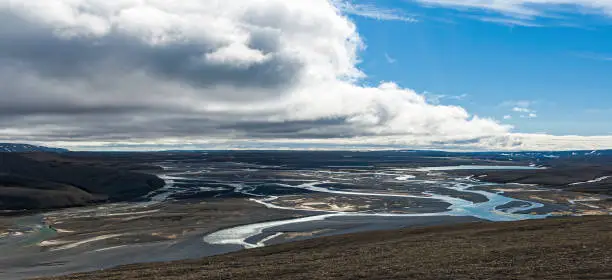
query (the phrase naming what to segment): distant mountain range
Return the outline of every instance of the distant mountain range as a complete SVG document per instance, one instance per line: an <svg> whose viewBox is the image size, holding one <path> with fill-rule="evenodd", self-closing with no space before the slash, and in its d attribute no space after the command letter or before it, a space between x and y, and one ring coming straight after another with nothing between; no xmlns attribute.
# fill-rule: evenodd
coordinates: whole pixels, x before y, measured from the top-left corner
<svg viewBox="0 0 612 280"><path fill-rule="evenodd" d="M579 150L557 151L522 151L518 152L500 151L468 152L459 152L432 150L375 150L366 152L373 155L393 155L399 153L413 156L430 157L452 157L461 156L499 160L520 160L518 159L534 160L543 159L541 160L576 158L608 157L612 156L612 150ZM243 149L245 150L233 150L234 153L250 153L254 152L259 153L307 153L310 151L298 150L276 150L272 149L266 150L259 149L255 150ZM226 153L229 150L165 150L159 152L172 153L204 153L213 155ZM321 151L330 154L335 153L342 154L363 153L358 151L342 150L331 150L327 151Z"/></svg>
<svg viewBox="0 0 612 280"><path fill-rule="evenodd" d="M439 157L450 156L469 156L481 158L483 157L494 158L499 160L508 159L549 159L564 158L583 157L606 156L612 156L612 150L594 150L572 151L534 151L512 152L454 152L430 150L389 150L385 151L371 151L371 153L381 153L381 154L402 152L420 156L435 156ZM69 152L69 149L47 147L28 144L14 143L0 143L0 153L5 152L47 152L62 153ZM228 152L225 150L207 150L167 150L158 152L187 153L204 152L214 154ZM293 151L289 150L277 150L271 149L269 150L254 150L260 152L285 153ZM351 151L329 151L327 152L347 153L351 153ZM299 149L292 152L304 152ZM246 149L241 152L249 152L250 150Z"/></svg>
<svg viewBox="0 0 612 280"><path fill-rule="evenodd" d="M477 157L490 156L504 158L515 158L538 159L545 159L585 157L612 156L612 150L580 150L558 151L532 151L510 152L455 152L433 151L423 151L415 150L413 151L404 151L407 152L413 152L421 155L444 156L472 156Z"/></svg>
<svg viewBox="0 0 612 280"><path fill-rule="evenodd" d="M53 148L49 147L32 145L28 144L10 143L0 143L0 153L5 152L17 153L26 152L49 152L60 153L69 152L69 150L60 148Z"/></svg>

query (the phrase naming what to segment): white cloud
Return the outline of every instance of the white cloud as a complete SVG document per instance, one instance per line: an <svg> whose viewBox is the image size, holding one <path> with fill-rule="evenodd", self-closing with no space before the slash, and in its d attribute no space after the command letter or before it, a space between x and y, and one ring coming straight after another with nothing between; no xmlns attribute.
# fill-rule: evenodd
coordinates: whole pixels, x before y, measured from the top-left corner
<svg viewBox="0 0 612 280"><path fill-rule="evenodd" d="M532 18L540 16L545 16L550 7L568 6L568 8L584 8L579 13L589 12L603 14L608 16L612 16L612 0L506 0L502 1L496 0L414 0L419 2L432 5L447 6L458 8L470 9L480 9L493 11L519 18Z"/></svg>
<svg viewBox="0 0 612 280"><path fill-rule="evenodd" d="M524 118L538 118L537 111L531 108L536 102L527 100L521 100L517 101L506 101L499 105L502 107L511 107L511 112L515 114L517 117ZM512 115L508 115L503 118L508 119L512 118Z"/></svg>
<svg viewBox="0 0 612 280"><path fill-rule="evenodd" d="M612 61L612 56L611 54L607 54L588 52L582 52L580 53L575 53L576 56L579 57L587 59L596 60L607 62L608 62Z"/></svg>
<svg viewBox="0 0 612 280"><path fill-rule="evenodd" d="M504 106L508 106L525 107L529 107L535 104L536 103L535 101L527 100L509 100L511 101L506 101L499 105Z"/></svg>
<svg viewBox="0 0 612 280"><path fill-rule="evenodd" d="M509 18L495 17L484 17L480 16L482 17L475 17L475 20L476 19L483 22L495 23L512 27L516 26L533 27L540 27L543 25L538 24L525 20Z"/></svg>
<svg viewBox="0 0 612 280"><path fill-rule="evenodd" d="M253 65L261 63L267 59L268 57L259 50L255 50L248 47L244 44L237 44L235 43L228 46L223 47L218 49L213 52L205 54L206 60L212 63L221 65L225 64L234 66L239 67L247 68Z"/></svg>
<svg viewBox="0 0 612 280"><path fill-rule="evenodd" d="M518 107L514 107L512 110L512 111L517 112L523 113L527 113L531 112L531 110L527 108Z"/></svg>
<svg viewBox="0 0 612 280"><path fill-rule="evenodd" d="M460 141L506 133L510 128L491 119L471 115L461 107L431 104L420 94L392 83L383 83L375 87L364 87L354 83L364 76L357 68L358 52L363 45L354 25L343 13L347 6L340 9L328 1L241 0L213 1L190 0L180 1L156 1L52 0L44 2L16 2L0 0L6 18L14 26L25 26L18 36L10 29L0 30L5 43L0 50L4 84L11 84L0 97L6 114L15 119L2 124L3 128L19 129L21 136L91 140L139 139L173 136L182 137L275 138L287 137L304 138L364 137L368 136L441 137L449 141ZM35 43L25 49L20 42L24 38ZM63 49L68 49L73 60L66 59ZM76 112L83 115L78 122L73 122ZM48 54L40 58L42 48ZM17 137L6 133L3 138Z"/></svg>
<svg viewBox="0 0 612 280"><path fill-rule="evenodd" d="M581 136L573 135L559 136L544 134L519 134L515 133L502 136L485 138L467 142L452 142L440 143L426 137L418 138L408 138L400 136L340 138L310 139L261 139L255 142L247 139L235 139L230 141L215 139L204 140L200 139L168 138L153 140L141 140L125 142L76 142L72 141L42 142L32 142L36 144L66 147L77 150L149 150L172 149L276 149L334 150L395 149L417 148L426 149L441 149L455 151L480 151L484 150L505 151L529 151L540 150L544 151L565 150L593 150L610 149L612 141L612 136Z"/></svg>
<svg viewBox="0 0 612 280"><path fill-rule="evenodd" d="M437 94L433 93L425 92L423 94L427 101L432 104L440 104L442 101L447 100L454 100L456 101L463 100L468 97L468 94L454 95Z"/></svg>
<svg viewBox="0 0 612 280"><path fill-rule="evenodd" d="M364 46L355 25L345 14L358 12L365 17L376 11L363 6L347 6L346 2L320 0L300 1L272 0L185 0L181 1L143 0L77 0L17 1L0 0L0 82L4 87L0 94L0 141L40 141L70 146L117 143L194 144L212 143L221 146L225 143L299 143L353 145L386 145L408 147L472 147L478 149L513 149L531 147L533 137L512 135L512 127L492 119L471 114L462 107L443 105L428 101L424 95L390 82L374 86L361 86L360 80L366 75L358 69L359 52ZM392 14L382 12L380 19L393 19Z"/></svg>
<svg viewBox="0 0 612 280"><path fill-rule="evenodd" d="M405 22L417 22L418 20L413 17L407 15L400 10L392 9L388 9L379 7L373 4L366 4L354 3L354 1L348 0L332 0L335 6L339 9L344 13L378 20L402 21Z"/></svg>
<svg viewBox="0 0 612 280"><path fill-rule="evenodd" d="M386 61L390 64L393 64L397 62L397 60L389 55L390 54L385 53L385 57Z"/></svg>
<svg viewBox="0 0 612 280"><path fill-rule="evenodd" d="M572 21L576 19L571 15L576 15L581 16L586 14L603 16L604 17L612 17L612 0L499 0L410 0L427 6L452 8L464 12L470 17L480 21L493 23L510 26L539 27L549 25L568 26L581 26ZM475 15L477 13L481 15Z"/></svg>
<svg viewBox="0 0 612 280"><path fill-rule="evenodd" d="M503 116L503 118L504 120L508 120L512 119L512 116L510 115L507 115Z"/></svg>

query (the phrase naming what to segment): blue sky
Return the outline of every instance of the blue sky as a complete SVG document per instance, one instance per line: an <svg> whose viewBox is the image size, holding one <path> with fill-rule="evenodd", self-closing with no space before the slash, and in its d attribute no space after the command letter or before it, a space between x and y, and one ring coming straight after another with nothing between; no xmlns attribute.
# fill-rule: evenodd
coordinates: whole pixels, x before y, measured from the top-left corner
<svg viewBox="0 0 612 280"><path fill-rule="evenodd" d="M389 80L420 92L428 92L432 99L445 104L457 104L480 116L494 118L515 126L515 132L530 133L593 135L612 135L612 124L609 120L612 115L612 19L596 11L588 14L574 6L543 5L539 10L548 14L527 19L483 9L456 9L452 6L429 7L410 1L384 0L374 2L377 9L410 18L417 21L384 20L361 16L351 15L367 47L361 54L360 68L368 75L367 82L376 83L381 80ZM373 1L352 1L357 5L369 5L373 10Z"/></svg>

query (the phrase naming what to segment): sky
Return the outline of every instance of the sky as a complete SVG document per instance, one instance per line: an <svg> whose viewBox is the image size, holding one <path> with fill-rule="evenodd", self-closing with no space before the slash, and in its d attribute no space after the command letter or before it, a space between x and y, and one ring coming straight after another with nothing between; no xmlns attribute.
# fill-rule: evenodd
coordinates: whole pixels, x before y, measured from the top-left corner
<svg viewBox="0 0 612 280"><path fill-rule="evenodd" d="M185 0L181 1L159 0L0 0L0 142L23 142L81 149L223 149L228 148L327 149L359 149L382 148L463 150L555 150L612 148L612 42L612 0L377 0Z"/></svg>
<svg viewBox="0 0 612 280"><path fill-rule="evenodd" d="M543 5L537 8L538 16L513 15L486 8L484 4L479 9L455 8L451 5L423 5L416 1L378 1L378 9L388 9L418 21L413 24L397 21L387 21L355 16L355 21L369 48L362 55L362 69L369 74L373 82L379 79L388 79L421 92L428 92L433 100L460 105L472 113L495 118L516 126L517 130L526 133L535 133L593 135L612 135L612 123L608 119L612 112L612 81L609 77L612 69L612 21L606 14L606 10L593 10L589 13L582 7ZM470 1L429 1L465 3ZM515 109L516 107L528 109L533 112ZM612 6L612 1L608 1L608 7ZM553 1L531 1L536 2L557 2ZM445 96L439 101L437 96ZM371 2L360 2L365 5ZM520 3L530 1L514 1ZM565 1L577 3L581 1Z"/></svg>

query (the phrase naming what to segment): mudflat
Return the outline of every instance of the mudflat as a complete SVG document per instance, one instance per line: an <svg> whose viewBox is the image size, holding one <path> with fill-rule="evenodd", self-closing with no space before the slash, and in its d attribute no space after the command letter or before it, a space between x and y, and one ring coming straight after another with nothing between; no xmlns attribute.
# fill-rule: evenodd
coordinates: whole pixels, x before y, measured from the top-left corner
<svg viewBox="0 0 612 280"><path fill-rule="evenodd" d="M127 265L108 270L73 275L48 279L276 279L612 279L612 216L598 216L596 217L560 218L497 223L478 222L456 225L361 233L326 237L277 245L191 261Z"/></svg>

